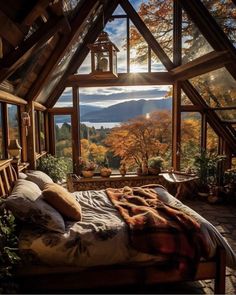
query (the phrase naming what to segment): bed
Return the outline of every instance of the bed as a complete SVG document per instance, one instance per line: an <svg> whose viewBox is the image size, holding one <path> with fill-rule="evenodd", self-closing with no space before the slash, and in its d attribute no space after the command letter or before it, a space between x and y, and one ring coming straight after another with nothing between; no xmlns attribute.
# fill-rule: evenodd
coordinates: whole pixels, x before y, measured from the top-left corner
<svg viewBox="0 0 236 295"><path fill-rule="evenodd" d="M129 247L125 222L111 203L103 190L97 191L74 192L74 198L79 200L82 210L83 218L81 222L65 222L66 229L64 233L53 233L40 229L25 226L20 236L20 249L31 259L31 264L27 264L20 267L17 272L18 281L24 291L41 290L80 290L119 286L137 284L141 286L161 283L215 279L215 293L225 293L225 277L226 265L236 268L236 256L230 247L213 226L195 212L176 199L161 187L155 188L163 202L180 209L200 221L202 230L211 244L210 258L198 262L195 276L183 277L177 269L168 269L163 260L158 256L140 253ZM10 160L0 162L0 194L5 197L10 194L17 177ZM106 228L106 233L101 229ZM95 207L97 213L93 211Z"/></svg>

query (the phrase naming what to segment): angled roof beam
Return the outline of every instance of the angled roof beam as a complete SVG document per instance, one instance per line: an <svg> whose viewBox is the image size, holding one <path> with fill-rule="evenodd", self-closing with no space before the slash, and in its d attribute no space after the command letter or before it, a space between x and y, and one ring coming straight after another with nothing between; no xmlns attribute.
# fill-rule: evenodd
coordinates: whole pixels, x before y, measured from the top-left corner
<svg viewBox="0 0 236 295"><path fill-rule="evenodd" d="M183 83L182 81L182 88L186 94L192 101L195 105L199 105L204 109L207 111L207 117L208 121L213 128L216 133L220 136L223 137L228 144L232 150L236 150L236 143L235 141L226 130L219 119L219 117L214 112L210 111L208 106L201 96L192 85L188 81L184 81Z"/></svg>
<svg viewBox="0 0 236 295"><path fill-rule="evenodd" d="M38 1L28 14L26 16L22 22L22 24L28 26L32 26L32 25L37 18L41 15L45 13L45 10L52 0L38 0Z"/></svg>
<svg viewBox="0 0 236 295"><path fill-rule="evenodd" d="M20 27L13 22L10 18L1 11L0 12L0 36L1 36L5 39L14 47L15 47L20 44L20 43L24 38L24 32L21 31Z"/></svg>
<svg viewBox="0 0 236 295"><path fill-rule="evenodd" d="M186 80L205 73L212 71L224 66L232 61L232 57L229 53L228 51L223 51L219 52L211 52L207 54L185 64L179 66L171 70L170 72L173 76L174 79L179 80Z"/></svg>
<svg viewBox="0 0 236 295"><path fill-rule="evenodd" d="M50 20L41 27L32 35L19 46L14 52L10 53L5 57L4 57L0 63L0 82L1 82L11 75L25 60L25 56L29 51L34 50L38 48L48 41L52 36L64 27L69 26L67 18L63 17L57 17L52 20Z"/></svg>
<svg viewBox="0 0 236 295"><path fill-rule="evenodd" d="M212 47L217 51L228 50L232 56L232 63L226 66L226 67L233 77L236 79L236 66L234 65L236 58L236 50L233 45L229 40L220 27L206 8L203 3L199 0L190 1L188 0L180 0L180 3L187 13L197 26L203 35L207 40Z"/></svg>
<svg viewBox="0 0 236 295"><path fill-rule="evenodd" d="M87 18L98 5L99 4L97 0L92 0L88 1L84 0L81 7L78 12L75 19L71 22L71 33L68 35L64 35L60 40L55 49L50 57L49 62L46 63L37 80L33 84L30 89L26 97L27 100L35 100L37 96L43 88L45 82L46 82L50 75L54 70L58 63L65 54L67 50L73 42L76 36L80 33L82 25L83 25Z"/></svg>
<svg viewBox="0 0 236 295"><path fill-rule="evenodd" d="M67 80L68 77L75 72L82 63L89 52L89 48L88 48L87 44L94 43L100 33L103 29L103 24L107 23L118 4L118 0L113 0L112 3L108 1L108 2L103 11L104 16L100 15L96 20L92 27L90 28L83 41L83 45L79 48L76 51L73 57L68 66L66 71L61 78L60 81L51 94L49 99L47 101L46 106L48 107L52 107L56 101L63 91L65 87Z"/></svg>
<svg viewBox="0 0 236 295"><path fill-rule="evenodd" d="M141 34L153 51L158 57L166 68L168 70L172 69L173 68L173 64L167 55L147 27L133 7L127 0L119 0L119 3L130 18Z"/></svg>

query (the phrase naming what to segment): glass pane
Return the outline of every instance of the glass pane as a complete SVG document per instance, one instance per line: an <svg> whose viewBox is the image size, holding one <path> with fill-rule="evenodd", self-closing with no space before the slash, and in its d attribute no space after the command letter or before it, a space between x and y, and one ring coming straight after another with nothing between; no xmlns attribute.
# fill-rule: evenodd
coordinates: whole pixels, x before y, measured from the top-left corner
<svg viewBox="0 0 236 295"><path fill-rule="evenodd" d="M38 126L39 122L38 111L34 111L35 117L35 131L34 129L35 133L35 148L37 153L41 152L40 151L39 144L39 130Z"/></svg>
<svg viewBox="0 0 236 295"><path fill-rule="evenodd" d="M7 104L8 122L8 128L9 136L9 140L14 139L18 139L18 140L20 144L20 138L19 121L18 106L9 104Z"/></svg>
<svg viewBox="0 0 236 295"><path fill-rule="evenodd" d="M148 45L144 39L134 25L131 22L130 37L130 72L148 72Z"/></svg>
<svg viewBox="0 0 236 295"><path fill-rule="evenodd" d="M117 72L120 73L127 72L127 20L123 18L116 18L109 22L108 22L106 26L105 25L105 30L109 35L110 40L114 43L119 50L119 52L117 52Z"/></svg>
<svg viewBox="0 0 236 295"><path fill-rule="evenodd" d="M172 106L172 98L168 96L171 91L171 86L135 86L125 87L80 88L80 107L81 121L80 128L82 157L95 162L99 165L103 165L105 160L116 174L118 170L121 164L121 160L126 163L129 172L136 172L144 156L150 158L154 156L162 156L166 162L166 166L171 166L171 150L172 118L171 114ZM142 131L145 140L142 139Z"/></svg>
<svg viewBox="0 0 236 295"><path fill-rule="evenodd" d="M213 107L236 106L236 82L233 78L225 68L221 68L203 75L198 76L190 80L195 87L208 105Z"/></svg>
<svg viewBox="0 0 236 295"><path fill-rule="evenodd" d="M55 68L54 72L50 75L50 79L48 79L48 83L46 83L37 98L37 102L44 103L48 98L62 77L66 70L76 51L79 50L87 33L94 23L97 18L98 14L101 10L101 5L100 8L96 10L96 12L89 17L85 23L84 21L84 27L79 30L79 36L78 34L75 38L74 37L75 41L68 49L66 53L63 58L62 57Z"/></svg>
<svg viewBox="0 0 236 295"><path fill-rule="evenodd" d="M91 72L91 54L88 54L79 68L78 67L77 74L90 74Z"/></svg>
<svg viewBox="0 0 236 295"><path fill-rule="evenodd" d="M67 87L63 92L54 106L55 107L59 108L62 107L60 108L67 107L73 107L73 100L72 93L72 89L71 87Z"/></svg>
<svg viewBox="0 0 236 295"><path fill-rule="evenodd" d="M113 15L126 15L125 11L124 11L120 5L119 4L113 13Z"/></svg>
<svg viewBox="0 0 236 295"><path fill-rule="evenodd" d="M2 109L2 105L0 102L0 159L3 159L5 156L4 144L3 129L3 124Z"/></svg>
<svg viewBox="0 0 236 295"><path fill-rule="evenodd" d="M206 7L209 11L215 20L225 33L233 44L236 46L236 7L232 0L222 0L218 1L206 0L201 0Z"/></svg>
<svg viewBox="0 0 236 295"><path fill-rule="evenodd" d="M139 15L145 24L159 43L171 60L173 59L173 0L158 1L156 0L145 0L140 3L139 1L131 1L132 4L134 4Z"/></svg>
<svg viewBox="0 0 236 295"><path fill-rule="evenodd" d="M40 111L39 114L39 122L40 138L40 143L41 151L45 151L46 150L45 139L45 126L44 113Z"/></svg>
<svg viewBox="0 0 236 295"><path fill-rule="evenodd" d="M151 51L151 72L162 72L167 71L163 64L160 61L160 60L152 50Z"/></svg>
<svg viewBox="0 0 236 295"><path fill-rule="evenodd" d="M181 170L185 170L187 167L191 167L193 164L195 155L200 152L201 127L201 116L199 113L195 112L185 112L181 114L181 143L180 162Z"/></svg>
<svg viewBox="0 0 236 295"><path fill-rule="evenodd" d="M183 90L181 90L181 105L194 105L192 103L186 94L185 94Z"/></svg>
<svg viewBox="0 0 236 295"><path fill-rule="evenodd" d="M236 157L232 157L231 166L232 169L236 169Z"/></svg>
<svg viewBox="0 0 236 295"><path fill-rule="evenodd" d="M207 151L212 154L213 152L213 154L217 154L218 150L219 137L217 135L208 123L207 126Z"/></svg>
<svg viewBox="0 0 236 295"><path fill-rule="evenodd" d="M212 51L213 51L213 49L203 36L197 27L191 20L185 12L183 9L182 14L182 62L183 64L195 59L208 53Z"/></svg>
<svg viewBox="0 0 236 295"><path fill-rule="evenodd" d="M217 110L216 112L220 118L224 121L231 121L236 122L236 110L234 109L232 110Z"/></svg>
<svg viewBox="0 0 236 295"><path fill-rule="evenodd" d="M54 119L55 143L55 153L57 157L65 157L72 158L72 136L71 119L71 115L54 115Z"/></svg>

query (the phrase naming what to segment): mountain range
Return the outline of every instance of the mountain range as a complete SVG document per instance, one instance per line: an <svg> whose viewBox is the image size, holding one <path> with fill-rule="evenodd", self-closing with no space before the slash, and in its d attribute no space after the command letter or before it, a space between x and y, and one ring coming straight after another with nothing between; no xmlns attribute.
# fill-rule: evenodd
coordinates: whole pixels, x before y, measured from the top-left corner
<svg viewBox="0 0 236 295"><path fill-rule="evenodd" d="M167 99L150 100L146 100L142 99L134 101L135 100L120 103L104 108L99 108L95 110L91 111L85 111L85 105L83 106L84 112L81 112L81 122L122 122L140 115L148 113L156 109L167 110L171 110L172 106L172 98L165 98Z"/></svg>

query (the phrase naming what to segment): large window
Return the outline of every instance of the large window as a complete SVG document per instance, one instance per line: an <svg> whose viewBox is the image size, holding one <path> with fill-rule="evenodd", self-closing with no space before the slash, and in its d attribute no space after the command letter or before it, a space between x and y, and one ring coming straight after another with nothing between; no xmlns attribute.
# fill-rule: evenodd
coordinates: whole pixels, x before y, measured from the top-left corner
<svg viewBox="0 0 236 295"><path fill-rule="evenodd" d="M72 136L71 119L71 115L54 115L54 124L55 144L55 155L58 157L65 157L72 158Z"/></svg>
<svg viewBox="0 0 236 295"><path fill-rule="evenodd" d="M194 156L198 154L200 151L201 128L201 116L199 113L195 112L185 112L181 114L181 138L180 157L181 169L184 170L188 167L193 165L194 160Z"/></svg>
<svg viewBox="0 0 236 295"><path fill-rule="evenodd" d="M18 140L20 144L20 136L19 119L19 113L18 106L10 104L7 104L8 125L9 140L14 139L18 139Z"/></svg>
<svg viewBox="0 0 236 295"><path fill-rule="evenodd" d="M143 160L156 156L160 156L164 158L167 166L171 166L171 140L172 118L171 110L172 108L172 99L169 95L171 91L171 86L132 86L128 87L81 88L79 91L80 103L80 116L81 120L80 124L81 154L83 158L94 161L100 166L108 162L114 173L119 167L122 160L126 163L127 167L130 172L135 172Z"/></svg>

